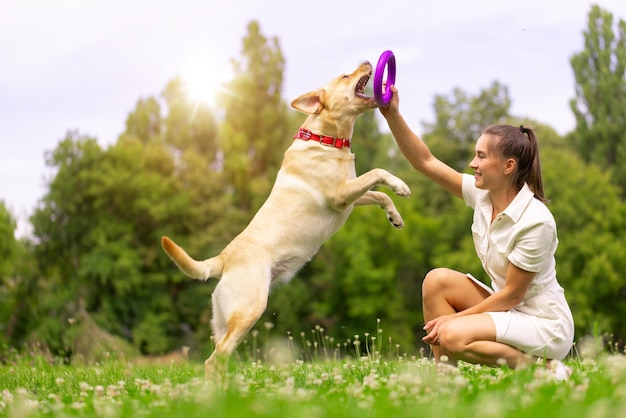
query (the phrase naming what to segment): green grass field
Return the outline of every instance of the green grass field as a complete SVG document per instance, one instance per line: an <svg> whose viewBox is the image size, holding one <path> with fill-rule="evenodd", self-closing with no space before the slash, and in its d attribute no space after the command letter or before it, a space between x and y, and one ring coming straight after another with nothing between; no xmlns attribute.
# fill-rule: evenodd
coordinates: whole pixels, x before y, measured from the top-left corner
<svg viewBox="0 0 626 418"><path fill-rule="evenodd" d="M460 364L458 368L437 365L429 358L378 354L375 350L360 357L345 355L339 358L288 361L282 364L245 360L241 356L231 361L227 386L204 381L202 362L187 362L175 364L138 364L118 359L111 359L89 365L68 365L54 358L7 349L0 365L0 416L15 417L71 416L100 417L313 417L566 417L626 417L626 359L622 354L604 353L569 358L566 362L574 371L568 381L556 381L543 364L536 364L516 370Z"/></svg>

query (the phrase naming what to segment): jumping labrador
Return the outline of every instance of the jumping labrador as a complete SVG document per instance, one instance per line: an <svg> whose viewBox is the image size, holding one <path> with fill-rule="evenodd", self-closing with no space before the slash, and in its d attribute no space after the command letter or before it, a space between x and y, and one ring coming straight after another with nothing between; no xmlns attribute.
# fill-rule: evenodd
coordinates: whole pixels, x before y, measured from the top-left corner
<svg viewBox="0 0 626 418"><path fill-rule="evenodd" d="M291 106L308 115L285 154L273 188L268 198L245 229L228 244L219 255L202 261L194 260L180 247L167 237L162 237L162 245L166 253L185 274L195 279L221 278L212 295L212 325L216 347L214 353L205 361L205 373L207 378L227 364L227 360L266 309L270 287L274 282L290 280L302 266L312 258L327 239L342 227L354 206L375 204L381 207L394 227L401 228L405 225L388 194L369 190L378 184L386 185L399 196L410 196L409 187L401 180L383 169L377 168L357 177L350 143L356 118L364 112L378 107L374 99L363 94L372 72L372 65L365 61L351 74L343 74L326 84L323 88L304 94L292 101Z"/></svg>

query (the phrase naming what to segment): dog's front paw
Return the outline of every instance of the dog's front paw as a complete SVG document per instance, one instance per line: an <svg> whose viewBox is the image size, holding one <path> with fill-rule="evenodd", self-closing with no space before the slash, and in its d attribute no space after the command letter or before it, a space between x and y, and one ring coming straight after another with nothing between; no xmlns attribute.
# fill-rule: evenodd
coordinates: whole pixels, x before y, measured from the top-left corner
<svg viewBox="0 0 626 418"><path fill-rule="evenodd" d="M395 178L395 181L390 185L393 191L398 195L404 197L408 197L412 194L409 187L405 182L398 178Z"/></svg>
<svg viewBox="0 0 626 418"><path fill-rule="evenodd" d="M404 227L404 222L402 217L398 211L397 211L394 206L393 210L389 211L388 210L387 216L388 214L388 219L394 228L401 229Z"/></svg>

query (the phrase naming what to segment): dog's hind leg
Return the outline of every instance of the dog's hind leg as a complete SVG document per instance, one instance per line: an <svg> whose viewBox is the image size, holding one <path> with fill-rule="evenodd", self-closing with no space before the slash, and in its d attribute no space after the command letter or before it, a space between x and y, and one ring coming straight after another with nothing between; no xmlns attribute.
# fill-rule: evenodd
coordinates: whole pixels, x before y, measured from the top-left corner
<svg viewBox="0 0 626 418"><path fill-rule="evenodd" d="M222 379L225 375L229 359L248 332L255 324L264 312L267 306L271 276L269 267L263 275L263 267L259 264L254 265L248 261L249 267L231 271L224 275L216 287L212 296L213 304L213 327L216 346L214 352L205 362L205 374L207 379Z"/></svg>
<svg viewBox="0 0 626 418"><path fill-rule="evenodd" d="M393 226L400 229L404 227L404 222L400 214L396 208L391 198L387 194L376 191L368 191L357 199L354 203L355 206L376 205L385 210L388 219Z"/></svg>

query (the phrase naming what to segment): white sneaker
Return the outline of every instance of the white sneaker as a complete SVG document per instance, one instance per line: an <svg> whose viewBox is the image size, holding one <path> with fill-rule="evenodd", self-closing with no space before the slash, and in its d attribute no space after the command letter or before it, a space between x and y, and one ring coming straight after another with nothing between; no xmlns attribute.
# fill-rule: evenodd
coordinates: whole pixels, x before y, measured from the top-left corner
<svg viewBox="0 0 626 418"><path fill-rule="evenodd" d="M556 380L561 381L568 380L572 373L572 371L570 367L564 365L561 361L557 360L552 360L549 365L549 369L553 374Z"/></svg>

